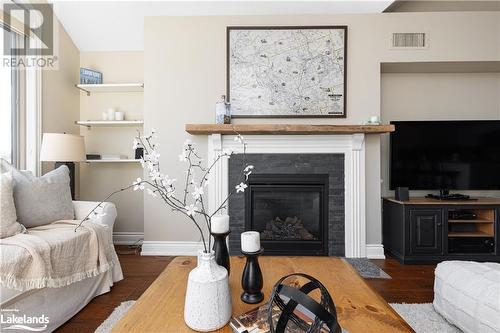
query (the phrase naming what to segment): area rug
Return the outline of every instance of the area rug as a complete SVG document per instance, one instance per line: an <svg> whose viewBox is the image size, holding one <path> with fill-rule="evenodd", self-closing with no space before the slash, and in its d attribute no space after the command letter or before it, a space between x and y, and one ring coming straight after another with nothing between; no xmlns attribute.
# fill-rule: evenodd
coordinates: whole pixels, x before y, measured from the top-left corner
<svg viewBox="0 0 500 333"><path fill-rule="evenodd" d="M450 324L434 310L432 303L416 304L402 304L392 303L390 304L409 325L418 333L459 333L462 331ZM118 306L113 312L97 329L94 333L106 333L110 332L114 326L127 312L136 301L127 301Z"/></svg>
<svg viewBox="0 0 500 333"><path fill-rule="evenodd" d="M387 279L391 279L390 275L389 275L384 271L376 265L367 259L361 258L343 258L343 260L347 262L356 269L359 274L364 278L372 278Z"/></svg>
<svg viewBox="0 0 500 333"><path fill-rule="evenodd" d="M122 302L119 306L115 308L111 314L95 331L95 333L106 333L111 332L112 329L118 322L128 311L136 301L124 301L126 302Z"/></svg>
<svg viewBox="0 0 500 333"><path fill-rule="evenodd" d="M450 323L434 310L432 303L414 304L404 304L392 303L390 304L407 323L418 333L433 333L437 332L442 333L460 333L462 331Z"/></svg>

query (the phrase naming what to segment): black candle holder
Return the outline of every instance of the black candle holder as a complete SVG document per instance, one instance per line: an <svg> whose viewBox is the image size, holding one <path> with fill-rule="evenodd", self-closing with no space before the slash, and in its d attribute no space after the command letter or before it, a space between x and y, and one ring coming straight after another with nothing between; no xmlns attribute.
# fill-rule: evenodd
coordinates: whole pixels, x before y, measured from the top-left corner
<svg viewBox="0 0 500 333"><path fill-rule="evenodd" d="M263 278L261 270L259 264L258 260L258 256L264 252L263 247L259 251L255 252L242 252L247 258L246 264L243 271L241 283L244 291L241 295L241 300L246 303L250 304L254 304L259 303L264 299L264 295L261 291L263 287Z"/></svg>
<svg viewBox="0 0 500 333"><path fill-rule="evenodd" d="M217 264L226 268L229 276L230 272L230 259L227 246L226 241L227 236L232 232L229 231L225 233L210 233L214 238L214 242L213 249L215 253L215 260Z"/></svg>

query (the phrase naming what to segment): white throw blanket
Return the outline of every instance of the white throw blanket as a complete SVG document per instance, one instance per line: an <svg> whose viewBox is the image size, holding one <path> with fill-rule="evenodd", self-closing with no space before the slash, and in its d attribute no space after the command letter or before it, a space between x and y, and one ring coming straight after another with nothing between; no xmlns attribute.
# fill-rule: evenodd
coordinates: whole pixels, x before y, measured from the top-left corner
<svg viewBox="0 0 500 333"><path fill-rule="evenodd" d="M62 220L47 225L31 228L24 234L20 234L0 240L0 286L23 291L48 287L53 288L62 287L89 277L96 276L110 269L118 260L112 244L111 234L106 226L88 221L75 231L75 227L81 221Z"/></svg>

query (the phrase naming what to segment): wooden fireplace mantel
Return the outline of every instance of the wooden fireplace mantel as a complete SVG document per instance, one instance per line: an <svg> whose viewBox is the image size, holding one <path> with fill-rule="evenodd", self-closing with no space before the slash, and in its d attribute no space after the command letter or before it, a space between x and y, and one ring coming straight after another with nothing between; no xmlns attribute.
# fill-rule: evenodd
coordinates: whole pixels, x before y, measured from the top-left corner
<svg viewBox="0 0 500 333"><path fill-rule="evenodd" d="M357 133L374 134L392 133L395 129L394 125L314 125L292 124L185 124L185 131L193 135L202 135L221 134L232 135L236 133L251 135L320 135L351 134Z"/></svg>

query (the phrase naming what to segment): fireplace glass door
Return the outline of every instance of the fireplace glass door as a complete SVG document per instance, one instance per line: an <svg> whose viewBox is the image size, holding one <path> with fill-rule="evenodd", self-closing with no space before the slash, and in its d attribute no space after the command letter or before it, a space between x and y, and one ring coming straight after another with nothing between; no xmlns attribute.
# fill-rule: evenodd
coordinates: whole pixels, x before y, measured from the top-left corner
<svg viewBox="0 0 500 333"><path fill-rule="evenodd" d="M249 179L249 188L246 192L246 224L247 230L254 230L260 233L265 253L277 255L291 255L295 254L308 255L327 255L327 232L328 178L323 175L255 175Z"/></svg>

